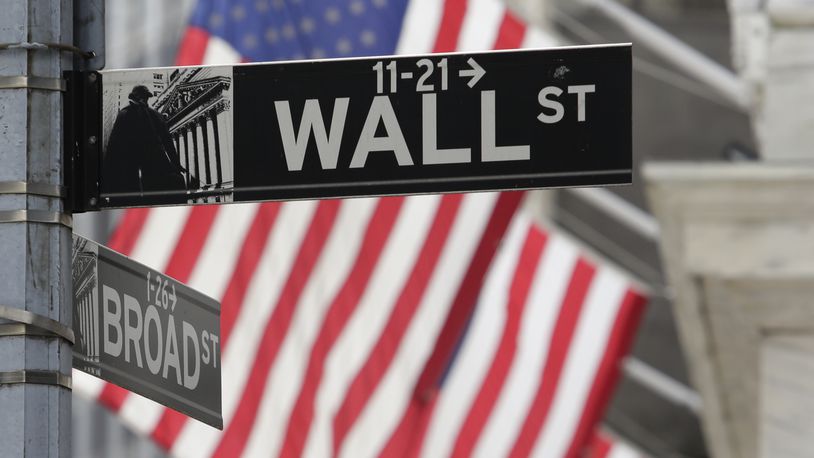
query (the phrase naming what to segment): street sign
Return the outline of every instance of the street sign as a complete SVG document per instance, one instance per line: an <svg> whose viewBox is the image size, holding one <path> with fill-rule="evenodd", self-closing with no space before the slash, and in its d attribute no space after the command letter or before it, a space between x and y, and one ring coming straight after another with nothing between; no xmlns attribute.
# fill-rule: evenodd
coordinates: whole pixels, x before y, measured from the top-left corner
<svg viewBox="0 0 814 458"><path fill-rule="evenodd" d="M218 66L105 71L75 75L71 84L80 85L94 105L74 112L82 117L74 180L76 210L153 205L234 202L620 184L631 183L631 46L626 44L551 49L307 61Z"/></svg>
<svg viewBox="0 0 814 458"><path fill-rule="evenodd" d="M221 412L220 307L218 302L162 274L94 242L73 234L72 273L74 296L73 318L75 337L73 367L111 382L220 429L223 424Z"/></svg>

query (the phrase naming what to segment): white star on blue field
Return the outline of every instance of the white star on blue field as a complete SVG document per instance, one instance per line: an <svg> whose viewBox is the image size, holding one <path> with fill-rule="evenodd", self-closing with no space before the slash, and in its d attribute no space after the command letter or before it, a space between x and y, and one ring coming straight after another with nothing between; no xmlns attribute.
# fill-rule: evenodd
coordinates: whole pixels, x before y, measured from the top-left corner
<svg viewBox="0 0 814 458"><path fill-rule="evenodd" d="M392 54L395 50L407 0L319 0L306 2L302 0L217 0L209 2L200 2L192 17L191 23L228 42L248 61L267 61L296 59L382 55Z"/></svg>

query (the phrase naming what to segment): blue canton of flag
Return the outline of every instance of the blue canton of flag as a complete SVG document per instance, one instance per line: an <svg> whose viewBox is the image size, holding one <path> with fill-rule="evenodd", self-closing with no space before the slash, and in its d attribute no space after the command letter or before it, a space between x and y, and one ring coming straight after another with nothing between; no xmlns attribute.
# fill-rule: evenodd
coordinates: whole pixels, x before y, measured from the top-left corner
<svg viewBox="0 0 814 458"><path fill-rule="evenodd" d="M208 2L199 2L191 18L191 25L201 28L231 44L248 61L266 61L313 58L347 57L392 54L395 50L406 5L406 0L359 0L345 1L327 0L306 2L302 0L246 0L236 1L221 0Z"/></svg>

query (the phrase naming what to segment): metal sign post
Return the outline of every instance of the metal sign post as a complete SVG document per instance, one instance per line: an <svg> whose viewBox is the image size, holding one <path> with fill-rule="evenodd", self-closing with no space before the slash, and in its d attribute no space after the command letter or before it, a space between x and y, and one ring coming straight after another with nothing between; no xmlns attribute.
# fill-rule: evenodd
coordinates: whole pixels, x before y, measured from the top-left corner
<svg viewBox="0 0 814 458"><path fill-rule="evenodd" d="M116 384L220 429L223 425L221 413L220 303L160 273L78 235L74 235L72 257L75 344L73 367Z"/></svg>
<svg viewBox="0 0 814 458"><path fill-rule="evenodd" d="M81 73L72 79L88 96L73 111L73 121L82 133L74 141L85 146L76 159L74 185L76 211L116 207L235 202L622 184L631 182L631 45L610 45L551 49L328 60L222 66L162 68Z"/></svg>
<svg viewBox="0 0 814 458"><path fill-rule="evenodd" d="M71 391L70 272L71 218L64 206L62 147L62 92L65 87L61 74L72 57L67 53L73 34L70 20L64 18L65 2L53 0L19 0L4 3L0 23L0 115L0 257L0 408L0 456L71 456Z"/></svg>
<svg viewBox="0 0 814 458"><path fill-rule="evenodd" d="M74 60L74 69L83 70L102 70L105 65L105 0L73 0L73 9L74 39L76 47L87 52L87 56L76 56Z"/></svg>

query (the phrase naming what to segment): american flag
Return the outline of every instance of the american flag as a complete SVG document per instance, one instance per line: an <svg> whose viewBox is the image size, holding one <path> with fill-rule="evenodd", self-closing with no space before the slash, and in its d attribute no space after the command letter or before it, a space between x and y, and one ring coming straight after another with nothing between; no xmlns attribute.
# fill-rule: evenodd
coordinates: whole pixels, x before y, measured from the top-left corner
<svg viewBox="0 0 814 458"><path fill-rule="evenodd" d="M108 246L220 300L224 428L221 432L125 390L75 371L75 389L112 409L133 428L177 456L545 456L633 456L632 451L596 430L646 300L621 272L583 252L574 241L533 220L520 209L524 193L469 194L144 209L128 210ZM200 0L179 52L178 64L218 63L544 46L554 43L547 35L522 23L497 0L250 0L232 1Z"/></svg>

